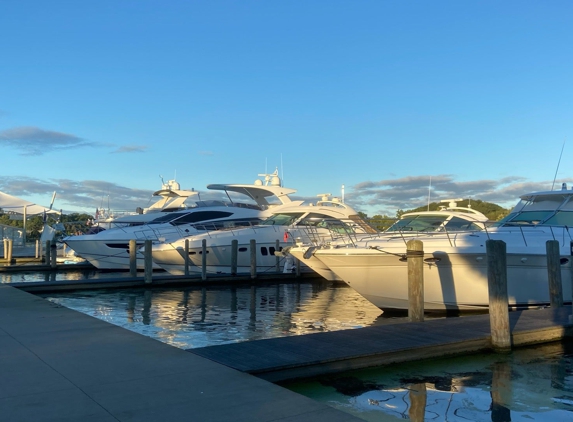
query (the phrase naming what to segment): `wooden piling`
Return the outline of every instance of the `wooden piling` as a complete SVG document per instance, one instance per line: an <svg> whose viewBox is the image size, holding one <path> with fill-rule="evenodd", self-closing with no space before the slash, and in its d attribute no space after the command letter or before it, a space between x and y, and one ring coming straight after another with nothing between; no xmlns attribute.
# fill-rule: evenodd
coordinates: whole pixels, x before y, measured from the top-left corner
<svg viewBox="0 0 573 422"><path fill-rule="evenodd" d="M562 286L559 242L556 240L550 240L546 242L547 261L548 279L549 288L550 306L556 308L564 305Z"/></svg>
<svg viewBox="0 0 573 422"><path fill-rule="evenodd" d="M144 284L151 284L152 282L153 265L152 258L152 241L148 239L149 240L145 240L144 247Z"/></svg>
<svg viewBox="0 0 573 422"><path fill-rule="evenodd" d="M45 243L45 264L48 265L51 263L51 241L49 240L48 239Z"/></svg>
<svg viewBox="0 0 573 422"><path fill-rule="evenodd" d="M13 240L11 239L6 239L5 246L5 257L9 265L10 264L12 263L13 249Z"/></svg>
<svg viewBox="0 0 573 422"><path fill-rule="evenodd" d="M408 284L408 293L409 305L408 312L409 320L413 322L419 322L424 321L424 288L423 267L424 263L423 259L424 255L423 246L423 242L418 240L409 240L407 244Z"/></svg>
<svg viewBox="0 0 573 422"><path fill-rule="evenodd" d="M231 273L232 275L236 275L237 273L238 257L238 241L237 239L233 239L231 243Z"/></svg>
<svg viewBox="0 0 573 422"><path fill-rule="evenodd" d="M502 240L486 240L487 267L489 295L489 307L490 325L492 344L494 350L501 351L511 351L511 335L509 325L509 313L507 283L507 268L506 245Z"/></svg>
<svg viewBox="0 0 573 422"><path fill-rule="evenodd" d="M257 269L256 266L256 240L251 238L250 243L250 269L251 277L252 279L256 278Z"/></svg>
<svg viewBox="0 0 573 422"><path fill-rule="evenodd" d="M36 240L35 245L35 258L37 259L41 257L41 244L40 240ZM65 248L65 245L64 246Z"/></svg>
<svg viewBox="0 0 573 422"><path fill-rule="evenodd" d="M189 267L190 263L189 252L189 239L185 239L184 248L184 266L185 266L184 270L184 274L185 276L189 276Z"/></svg>
<svg viewBox="0 0 573 422"><path fill-rule="evenodd" d="M132 277L136 277L137 275L137 249L136 240L132 238L129 242L129 258L130 276Z"/></svg>
<svg viewBox="0 0 573 422"><path fill-rule="evenodd" d="M57 266L57 245L56 243L52 243L50 249L51 247L51 257L50 266L55 269Z"/></svg>
<svg viewBox="0 0 573 422"><path fill-rule="evenodd" d="M204 282L207 278L207 252L206 239L202 239L202 250L201 254L202 262L202 279Z"/></svg>

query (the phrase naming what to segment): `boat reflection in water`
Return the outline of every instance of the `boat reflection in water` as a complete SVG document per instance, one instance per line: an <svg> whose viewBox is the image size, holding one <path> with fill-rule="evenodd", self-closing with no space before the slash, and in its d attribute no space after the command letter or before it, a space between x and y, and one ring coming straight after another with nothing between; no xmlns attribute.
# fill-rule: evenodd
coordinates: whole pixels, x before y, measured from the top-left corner
<svg viewBox="0 0 573 422"><path fill-rule="evenodd" d="M299 283L250 286L195 288L167 288L82 291L45 294L41 296L54 302L183 349L261 339L358 328L380 323L381 310L373 305L347 286L328 282L314 283Z"/></svg>
<svg viewBox="0 0 573 422"><path fill-rule="evenodd" d="M452 422L483 421L504 422L521 420L562 422L573 420L573 339L568 338L566 343L554 343L514 350L511 354L484 354L396 365L327 376L311 380L283 383L289 389L347 412L367 421L389 421L410 420L414 422L431 421L448 421Z"/></svg>

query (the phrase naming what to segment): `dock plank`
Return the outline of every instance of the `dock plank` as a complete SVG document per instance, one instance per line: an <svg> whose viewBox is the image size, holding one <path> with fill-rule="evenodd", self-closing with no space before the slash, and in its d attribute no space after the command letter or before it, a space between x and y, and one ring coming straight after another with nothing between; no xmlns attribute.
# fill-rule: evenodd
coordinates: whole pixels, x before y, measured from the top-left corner
<svg viewBox="0 0 573 422"><path fill-rule="evenodd" d="M434 319L424 321L375 326L349 330L261 340L191 349L187 351L235 369L275 382L294 378L315 376L347 369L356 369L398 362L455 355L462 353L492 351L489 314L482 314L452 318ZM570 319L571 305L555 309L549 308L510 312L510 328L514 347L559 340L566 336L573 336L573 325Z"/></svg>

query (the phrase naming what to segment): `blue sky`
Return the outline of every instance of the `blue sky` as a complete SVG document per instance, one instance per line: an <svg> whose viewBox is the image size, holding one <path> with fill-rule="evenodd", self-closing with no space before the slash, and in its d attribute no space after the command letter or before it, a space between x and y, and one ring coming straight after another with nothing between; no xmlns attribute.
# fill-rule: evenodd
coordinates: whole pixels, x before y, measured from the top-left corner
<svg viewBox="0 0 573 422"><path fill-rule="evenodd" d="M258 174L278 168L285 186L296 189L298 197L311 198L326 191L337 195L344 184L346 202L371 216L425 205L431 180L432 201L454 197L482 199L510 207L523 192L551 189L554 179L572 184L573 140L573 1L408 1L402 0L242 1L60 1L4 0L0 5L0 190L46 206L56 190L56 209L92 212L101 205L124 210L147 205L152 192L160 188L161 178L176 179L184 189L204 190L208 183L252 183Z"/></svg>

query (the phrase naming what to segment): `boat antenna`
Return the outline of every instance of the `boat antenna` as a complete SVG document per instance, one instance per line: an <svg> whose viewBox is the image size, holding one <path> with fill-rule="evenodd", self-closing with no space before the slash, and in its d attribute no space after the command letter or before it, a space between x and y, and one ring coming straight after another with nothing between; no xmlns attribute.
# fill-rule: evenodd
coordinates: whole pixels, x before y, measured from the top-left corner
<svg viewBox="0 0 573 422"><path fill-rule="evenodd" d="M565 143L564 141L563 144L560 155L557 166L553 182L551 190L553 190L559 167L563 152Z"/></svg>
<svg viewBox="0 0 573 422"><path fill-rule="evenodd" d="M346 185L342 184L341 191L341 202L344 203L344 192L345 186Z"/></svg>
<svg viewBox="0 0 573 422"><path fill-rule="evenodd" d="M428 200L427 209L429 212L430 208L430 204L431 190L431 175L430 178L428 192Z"/></svg>
<svg viewBox="0 0 573 422"><path fill-rule="evenodd" d="M281 164L281 187L284 186L284 169L283 165L282 152L280 158Z"/></svg>

